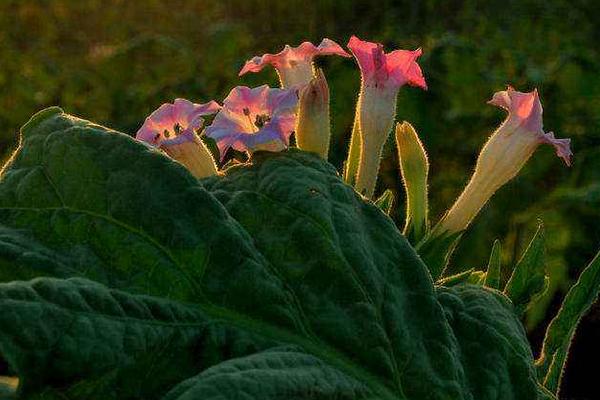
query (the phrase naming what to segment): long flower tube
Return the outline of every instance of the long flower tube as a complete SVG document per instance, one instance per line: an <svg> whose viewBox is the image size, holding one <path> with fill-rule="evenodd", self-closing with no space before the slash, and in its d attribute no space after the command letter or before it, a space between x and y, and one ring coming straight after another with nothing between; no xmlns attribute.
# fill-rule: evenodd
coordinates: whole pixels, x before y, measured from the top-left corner
<svg viewBox="0 0 600 400"><path fill-rule="evenodd" d="M572 153L570 147L570 139L557 139L552 132L545 133L543 129L542 114L542 107L537 90L527 93L517 91L509 86L506 90L495 93L493 97L488 103L502 108L508 111L508 116L502 124L491 136L480 152L474 173L464 190L451 208L434 229L436 234L453 234L465 230L480 210L494 193L502 186L515 177L532 155L539 145L544 143L552 145L555 149L557 156L563 160L567 166L571 165Z"/></svg>
<svg viewBox="0 0 600 400"><path fill-rule="evenodd" d="M356 171L356 178L347 175L346 180L355 180L355 189L370 199L373 195L375 188L383 146L389 135L395 118L397 93L401 87L406 84L428 89L420 67L416 61L422 52L418 49L413 51L397 50L385 54L382 44L363 41L354 36L349 41L348 46L359 64L361 75L361 88L357 104L353 136L360 135L359 142L354 136L351 140L350 157L346 167L347 171ZM356 159L356 148L360 142L360 153L358 167L352 165L352 161Z"/></svg>

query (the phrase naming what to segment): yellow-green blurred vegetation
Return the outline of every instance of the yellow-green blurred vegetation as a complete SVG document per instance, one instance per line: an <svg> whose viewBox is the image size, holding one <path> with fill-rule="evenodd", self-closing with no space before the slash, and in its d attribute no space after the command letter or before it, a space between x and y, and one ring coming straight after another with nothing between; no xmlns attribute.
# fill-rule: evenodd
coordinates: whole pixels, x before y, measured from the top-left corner
<svg viewBox="0 0 600 400"><path fill-rule="evenodd" d="M465 185L481 145L504 117L504 112L484 103L508 83L523 91L539 88L543 102L545 128L572 140L574 165L567 169L547 145L540 148L517 179L502 189L484 209L463 240L453 260L454 267L484 267L495 237L503 241L503 268L513 265L536 228L538 217L545 222L552 291L529 316L530 329L545 316L546 305L553 303L600 246L600 22L600 3L596 1L447 1L241 0L237 1L79 0L1 0L0 11L0 154L15 146L18 129L38 109L59 104L65 111L134 135L146 115L163 103L181 96L197 102L222 99L234 85L278 84L273 69L240 78L236 75L246 58L266 52L278 52L284 44L296 45L305 40L317 42L326 36L344 45L351 34L385 44L387 49L423 47L424 54L420 61L430 88L427 92L408 87L402 88L398 104L398 119L412 122L429 152L431 218L439 218ZM360 78L354 60L331 57L319 58L332 89L333 138L330 161L340 168L345 157ZM398 199L392 213L402 227L404 201L396 157L391 140L385 152L378 192L390 187Z"/></svg>

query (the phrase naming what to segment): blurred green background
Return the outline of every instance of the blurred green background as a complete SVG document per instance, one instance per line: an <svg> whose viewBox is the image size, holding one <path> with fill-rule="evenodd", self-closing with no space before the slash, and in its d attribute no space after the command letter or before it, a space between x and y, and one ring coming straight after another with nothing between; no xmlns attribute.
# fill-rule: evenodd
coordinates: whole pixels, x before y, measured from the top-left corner
<svg viewBox="0 0 600 400"><path fill-rule="evenodd" d="M299 0L277 1L256 0L222 1L44 0L0 1L0 155L5 158L16 144L18 129L34 112L51 105L60 105L68 112L134 135L146 115L163 103L181 96L197 102L222 99L234 85L278 84L273 69L240 78L236 75L246 59L267 52L278 52L284 44L296 45L307 39L317 43L325 36L345 45L350 35L384 43L387 49L423 47L424 54L420 61L430 88L428 92L406 87L401 90L398 105L398 119L412 122L428 149L431 166L430 190L432 219L437 220L460 192L472 170L480 146L505 116L502 111L484 103L508 83L525 92L537 87L543 100L545 127L561 137L571 137L575 164L567 169L548 146L540 147L517 179L506 186L489 202L464 238L452 262L453 268L484 267L494 238L503 241L505 273L514 264L536 228L538 218L544 220L548 248L547 267L552 278L549 292L529 314L527 322L533 344L538 346L547 318L553 315L565 290L600 246L600 34L599 1L391 1ZM330 161L341 168L347 149L359 81L358 69L352 60L325 56L317 61L324 69L332 90L333 138ZM398 199L393 215L402 226L404 201L393 142L385 150L379 189L391 188ZM578 379L582 374L568 372L565 384L570 398L587 398ZM597 307L585 321L587 331L600 333ZM578 357L578 343L571 358ZM600 356L597 343L593 353Z"/></svg>

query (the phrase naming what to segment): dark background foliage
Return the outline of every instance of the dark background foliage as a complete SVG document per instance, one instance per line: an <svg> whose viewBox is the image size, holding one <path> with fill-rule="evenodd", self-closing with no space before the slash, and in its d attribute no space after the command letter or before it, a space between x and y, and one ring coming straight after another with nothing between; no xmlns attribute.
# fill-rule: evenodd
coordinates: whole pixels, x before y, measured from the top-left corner
<svg viewBox="0 0 600 400"><path fill-rule="evenodd" d="M572 168L565 168L549 146L541 147L520 174L488 203L463 240L452 262L453 269L485 266L493 239L500 238L504 246L503 263L507 275L535 230L538 218L544 220L548 248L547 267L552 279L549 291L528 314L526 322L534 348L539 348L547 320L554 315L565 291L600 246L600 56L598 51L600 40L600 3L594 0L568 1L458 1L240 0L217 1L99 0L1 0L0 11L0 155L5 158L15 146L19 127L37 110L50 105L60 105L67 111L133 135L147 114L165 102L181 96L199 102L222 99L234 85L278 84L273 70L238 78L237 73L245 60L251 56L280 50L284 44L296 45L305 40L317 42L326 36L344 45L351 34L385 44L387 49L423 47L424 55L420 60L430 88L428 92L403 87L398 101L398 119L412 122L429 151L431 216L434 221L441 216L466 183L480 147L504 116L501 111L484 103L508 83L523 91L539 88L544 106L546 128L571 139L575 157ZM330 161L340 168L345 157L359 82L358 70L352 60L326 56L317 62L324 67L332 91L333 137ZM563 398L590 399L599 397L592 375L600 355L600 310L596 305L580 327L563 386ZM404 201L393 142L385 150L379 189L392 188L398 201L392 215L402 226Z"/></svg>

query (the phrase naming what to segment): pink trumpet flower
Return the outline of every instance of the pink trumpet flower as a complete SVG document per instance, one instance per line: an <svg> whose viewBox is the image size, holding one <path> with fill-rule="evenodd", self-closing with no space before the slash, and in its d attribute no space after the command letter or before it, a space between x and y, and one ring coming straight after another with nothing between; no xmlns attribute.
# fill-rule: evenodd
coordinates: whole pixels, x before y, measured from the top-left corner
<svg viewBox="0 0 600 400"><path fill-rule="evenodd" d="M172 140L187 130L195 131L201 128L203 121L202 116L210 115L216 113L221 107L214 100L204 104L196 104L185 99L177 98L173 104L165 103L147 117L144 123L137 133L136 138L159 148L163 142Z"/></svg>
<svg viewBox="0 0 600 400"><path fill-rule="evenodd" d="M196 132L201 128L204 122L202 116L213 114L219 110L220 106L214 101L203 104L196 104L184 99L176 99L173 104L167 103L163 104L148 117L137 133L135 138L161 149L170 156L188 168L193 175L199 178L217 174L217 170L213 159L208 150L198 137Z"/></svg>
<svg viewBox="0 0 600 400"><path fill-rule="evenodd" d="M298 102L298 95L296 90L277 89L264 85L253 89L243 86L238 86L231 91L223 103L223 108L216 116L212 124L206 128L206 135L216 141L222 161L229 148L250 153L258 150L275 151L281 151L289 145L289 137L293 133L296 122L295 108Z"/></svg>
<svg viewBox="0 0 600 400"><path fill-rule="evenodd" d="M257 56L246 62L239 74L241 76L248 72L258 72L268 65L272 65L277 71L283 88L290 88L295 85L306 85L315 77L313 63L314 57L322 55L337 55L345 57L351 56L340 46L335 42L326 38L317 46L309 42L304 42L296 47L291 47L287 44L282 51L276 54L265 54L261 56Z"/></svg>
<svg viewBox="0 0 600 400"><path fill-rule="evenodd" d="M383 145L387 138L394 122L397 95L400 88L406 84L427 90L427 86L420 67L415 60L422 54L421 48L413 51L403 50L396 50L389 53L385 53L381 44L363 41L352 35L348 45L360 67L362 81L355 119L355 127L353 134L348 166L350 173L346 180L355 181L356 190L372 198L375 187ZM358 166L352 164L358 162Z"/></svg>
<svg viewBox="0 0 600 400"><path fill-rule="evenodd" d="M552 132L545 133L543 129L542 115L543 111L537 90L527 93L517 91L509 86L506 91L498 91L488 103L502 108L508 111L508 116L498 129L492 135L482 149L478 158L475 171L468 184L453 206L440 222L436 230L438 234L459 232L465 229L492 195L502 186L515 177L529 159L540 144L549 144L554 147L557 155L564 161L567 166L571 165L572 153L570 147L570 139L557 139Z"/></svg>

